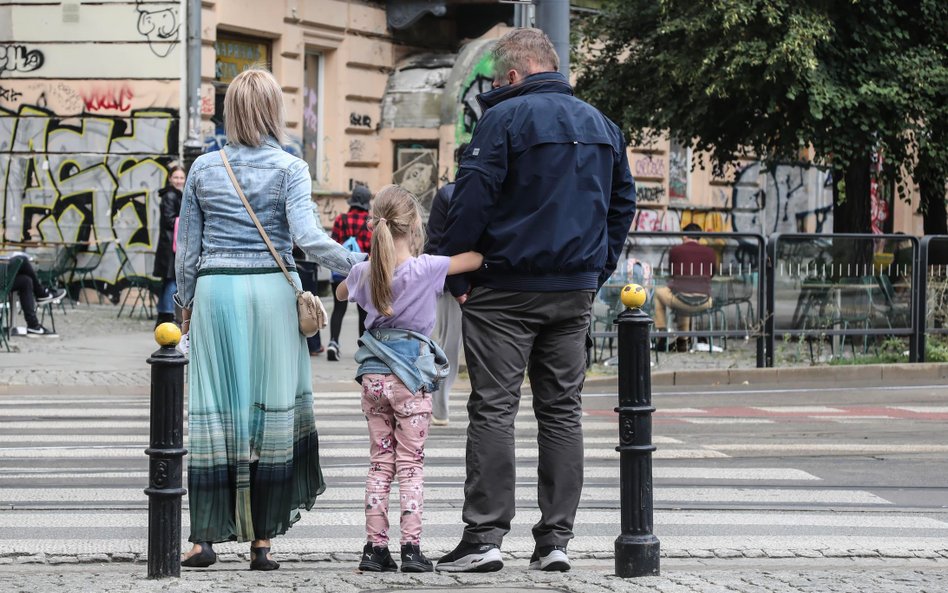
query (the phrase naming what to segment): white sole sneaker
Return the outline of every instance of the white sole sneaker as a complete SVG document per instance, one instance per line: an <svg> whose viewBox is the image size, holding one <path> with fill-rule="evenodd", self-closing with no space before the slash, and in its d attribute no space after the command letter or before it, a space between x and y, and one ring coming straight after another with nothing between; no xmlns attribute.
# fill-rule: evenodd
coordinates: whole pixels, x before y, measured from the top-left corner
<svg viewBox="0 0 948 593"><path fill-rule="evenodd" d="M436 570L442 572L493 572L501 570L503 567L502 555L500 549L496 548L492 548L483 553L472 553L450 562L439 562L436 566Z"/></svg>
<svg viewBox="0 0 948 593"><path fill-rule="evenodd" d="M566 553L560 550L554 549L548 555L541 557L538 560L530 562L529 569L533 570L565 572L570 570L571 567L569 559Z"/></svg>

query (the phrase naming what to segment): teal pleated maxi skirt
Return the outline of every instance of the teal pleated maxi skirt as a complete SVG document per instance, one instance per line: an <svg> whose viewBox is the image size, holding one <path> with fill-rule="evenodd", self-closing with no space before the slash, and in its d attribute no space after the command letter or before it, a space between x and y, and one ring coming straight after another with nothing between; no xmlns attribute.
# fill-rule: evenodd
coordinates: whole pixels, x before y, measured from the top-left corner
<svg viewBox="0 0 948 593"><path fill-rule="evenodd" d="M300 518L300 509L310 510L325 487L318 458L318 438L314 421L310 360L303 335L299 334L295 295L282 273L237 273L230 271L201 275L196 284L194 307L190 326L188 484L192 542L247 541L270 538L283 533Z"/></svg>

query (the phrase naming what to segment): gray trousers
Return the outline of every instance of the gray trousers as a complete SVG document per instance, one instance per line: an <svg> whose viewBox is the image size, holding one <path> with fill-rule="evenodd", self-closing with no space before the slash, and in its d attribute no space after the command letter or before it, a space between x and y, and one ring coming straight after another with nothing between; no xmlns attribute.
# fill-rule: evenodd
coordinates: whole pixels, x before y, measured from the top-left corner
<svg viewBox="0 0 948 593"><path fill-rule="evenodd" d="M464 542L501 544L510 527L516 508L516 467L514 423L520 401L520 391L525 372L529 375L538 430L538 501L542 517L532 530L537 546L566 545L573 536L573 524L583 485L583 450L581 392L585 376L585 341L594 293L590 291L549 293L500 291L479 287L474 289L462 309L465 353L472 389L468 405L469 424L467 433L465 499L462 516L465 524Z"/></svg>
<svg viewBox="0 0 948 593"><path fill-rule="evenodd" d="M432 394L433 410L433 416L438 419L445 420L449 417L449 396L453 385L457 378L458 372L458 360L462 341L461 308L457 301L447 290L437 301L437 311L436 324L432 338L444 351L450 365L448 374L442 381L439 389Z"/></svg>

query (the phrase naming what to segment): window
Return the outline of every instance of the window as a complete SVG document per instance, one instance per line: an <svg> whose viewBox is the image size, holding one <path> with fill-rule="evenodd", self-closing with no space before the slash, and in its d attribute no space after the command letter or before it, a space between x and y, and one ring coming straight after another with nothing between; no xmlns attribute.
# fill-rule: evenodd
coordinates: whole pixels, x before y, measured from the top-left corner
<svg viewBox="0 0 948 593"><path fill-rule="evenodd" d="M215 112L211 119L215 126L216 141L205 147L209 150L216 150L222 147L226 141L223 120L223 108L224 98L228 85L237 75L253 66L271 67L270 40L242 36L219 30L215 46L216 57L215 62Z"/></svg>
<svg viewBox="0 0 948 593"><path fill-rule="evenodd" d="M303 158L309 164L310 174L314 180L320 180L319 156L321 152L321 144L320 133L322 98L322 55L317 53L307 53L304 62L303 109L302 117L303 135Z"/></svg>

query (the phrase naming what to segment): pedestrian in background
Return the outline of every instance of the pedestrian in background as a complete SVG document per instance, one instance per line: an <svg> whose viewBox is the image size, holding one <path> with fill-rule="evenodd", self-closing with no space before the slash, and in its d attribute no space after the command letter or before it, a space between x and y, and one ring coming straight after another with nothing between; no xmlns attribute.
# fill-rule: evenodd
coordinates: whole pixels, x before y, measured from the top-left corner
<svg viewBox="0 0 948 593"><path fill-rule="evenodd" d="M461 311L459 304L447 289L438 297L437 306L436 322L433 338L443 349L450 364L448 374L437 389L432 395L433 407L432 425L447 426L449 422L449 406L450 392L457 377L459 356L462 342ZM450 182L438 190L432 201L427 227L427 239L425 252L432 255L437 254L442 240L449 204L455 188L455 182ZM463 142L454 152L456 165L469 144Z"/></svg>
<svg viewBox="0 0 948 593"><path fill-rule="evenodd" d="M482 259L478 253L467 253L450 258L419 254L424 243L421 218L417 201L411 193L395 184L381 189L372 206L372 258L367 262L353 266L348 278L336 290L337 299L354 301L367 311L367 329L361 339L362 346L356 354L357 378L362 384L362 410L367 420L370 440L370 466L366 481L365 504L367 542L358 569L373 572L395 572L398 568L388 549L388 503L391 484L397 473L399 482L402 572L430 572L433 566L420 549L424 495L424 451L432 408L431 393L444 375L447 360L438 345L428 338L435 324L435 301L443 291L446 275L476 270Z"/></svg>
<svg viewBox="0 0 948 593"><path fill-rule="evenodd" d="M283 93L275 78L267 71L252 68L232 79L224 98L224 115L228 144L220 151L200 156L193 165L184 190L176 257L177 301L183 310L183 330L190 335L188 488L192 550L182 560L185 567L207 567L217 560L211 544L226 541L250 542L250 570L274 570L280 566L270 557L271 538L282 534L300 518L300 509L310 509L325 487L319 463L318 439L314 421L311 367L296 308L299 282L291 252L294 243L320 264L344 273L365 257L343 249L324 232L313 214L311 176L306 163L281 149L285 126ZM289 286L237 192L238 183L297 286ZM225 162L230 162L237 184L231 181Z"/></svg>
<svg viewBox="0 0 948 593"><path fill-rule="evenodd" d="M696 238L684 236L681 245L674 246L669 252L669 265L670 277L666 286L657 287L654 292L654 312L655 330L663 332L667 330L667 309L671 309L675 314L676 327L679 331L688 332L691 327L691 316L710 309L713 304L711 293L711 280L717 260L716 252L710 247L699 243ZM675 350L686 353L689 349L691 341L689 337L681 336L676 339ZM695 223L690 223L682 230L686 232L702 232L701 226ZM656 338L656 350L664 350L668 347L665 338Z"/></svg>
<svg viewBox="0 0 948 593"><path fill-rule="evenodd" d="M30 338L46 337L59 338L59 334L41 325L37 315L37 307L53 303L59 303L66 295L66 290L62 288L51 289L43 285L37 275L28 255L24 252L14 252L7 258L11 261L19 259L20 264L11 286L11 292L17 293L23 315L27 325L26 330L26 336ZM13 320L13 312L11 309L10 320L10 327L4 328L0 326L0 331L12 332Z"/></svg>
<svg viewBox="0 0 948 593"><path fill-rule="evenodd" d="M347 245L350 250L357 250L366 254L370 253L372 232L368 225L368 215L372 194L366 186L356 184L347 203L350 207L346 213L339 214L334 221L331 236L338 243ZM340 354L340 338L342 325L347 307L347 301L337 299L335 295L338 287L345 279L344 275L332 274L332 288L334 304L330 320L330 341L327 347L327 361L338 361ZM365 329L366 311L357 305L358 315L358 336L361 336Z"/></svg>
<svg viewBox="0 0 948 593"><path fill-rule="evenodd" d="M529 376L538 428L538 498L541 515L532 532L536 544L529 567L544 570L569 570L567 549L583 484L583 454L581 390L585 375L586 336L594 294L614 269L635 212L634 188L621 131L599 111L574 97L567 78L558 72L558 57L548 37L538 29L517 29L500 38L493 49L494 89L476 97L484 111L461 162L440 250L445 256L475 250L484 254L484 266L465 280L449 279L452 293L465 301L462 307L465 354L472 390L468 404L465 498L462 517L466 525L460 544L436 564L439 571L495 571L504 566L500 548L516 510L514 425L524 374Z"/></svg>
<svg viewBox="0 0 948 593"><path fill-rule="evenodd" d="M184 169L178 165L174 165L169 168L167 185L159 191L160 210L158 240L153 269L153 276L162 280L157 307L156 327L162 323L175 321L175 304L173 297L176 291L175 268L175 229L182 203L182 191L184 187L186 176Z"/></svg>

